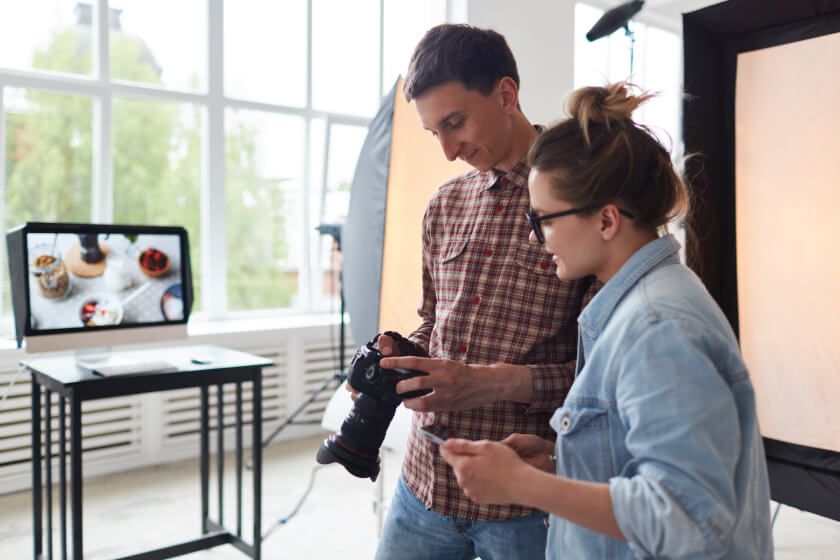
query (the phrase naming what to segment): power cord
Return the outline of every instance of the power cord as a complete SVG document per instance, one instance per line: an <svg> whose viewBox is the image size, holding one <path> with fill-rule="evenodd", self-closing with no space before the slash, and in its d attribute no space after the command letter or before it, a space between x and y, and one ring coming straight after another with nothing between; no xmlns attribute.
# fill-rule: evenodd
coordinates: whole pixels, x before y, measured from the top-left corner
<svg viewBox="0 0 840 560"><path fill-rule="evenodd" d="M17 370L13 376L0 401L0 411L2 411L5 402L13 387L21 373L26 369L24 366L20 365Z"/></svg>
<svg viewBox="0 0 840 560"><path fill-rule="evenodd" d="M305 490L292 510L288 515L281 517L274 523L270 529L263 534L262 539L263 540L267 539L277 528L287 523L298 513L304 502L312 490L314 485L315 476L318 470L334 465L317 465L311 470L308 484Z"/></svg>

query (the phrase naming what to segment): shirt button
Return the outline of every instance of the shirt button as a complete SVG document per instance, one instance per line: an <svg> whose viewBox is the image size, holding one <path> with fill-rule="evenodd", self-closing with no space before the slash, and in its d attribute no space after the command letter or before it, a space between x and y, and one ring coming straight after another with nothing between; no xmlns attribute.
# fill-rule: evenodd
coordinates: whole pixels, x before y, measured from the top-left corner
<svg viewBox="0 0 840 560"><path fill-rule="evenodd" d="M506 176L502 177L501 181L503 185L507 185L510 183L510 179Z"/></svg>
<svg viewBox="0 0 840 560"><path fill-rule="evenodd" d="M459 349L460 354L466 354L468 348L466 344L462 344Z"/></svg>
<svg viewBox="0 0 840 560"><path fill-rule="evenodd" d="M561 421L561 428L564 432L568 431L571 423L569 416L564 416Z"/></svg>
<svg viewBox="0 0 840 560"><path fill-rule="evenodd" d="M486 250L484 254L486 257L490 257L495 253L491 250Z"/></svg>
<svg viewBox="0 0 840 560"><path fill-rule="evenodd" d="M472 298L471 302L473 305L477 305L479 304L481 300L480 296L477 296L477 295Z"/></svg>
<svg viewBox="0 0 840 560"><path fill-rule="evenodd" d="M547 262L543 261L544 262L540 262L539 266L541 270L546 270L548 267L549 266Z"/></svg>
<svg viewBox="0 0 840 560"><path fill-rule="evenodd" d="M501 212L504 208L505 207L501 204L497 204L495 208L495 209L497 212Z"/></svg>

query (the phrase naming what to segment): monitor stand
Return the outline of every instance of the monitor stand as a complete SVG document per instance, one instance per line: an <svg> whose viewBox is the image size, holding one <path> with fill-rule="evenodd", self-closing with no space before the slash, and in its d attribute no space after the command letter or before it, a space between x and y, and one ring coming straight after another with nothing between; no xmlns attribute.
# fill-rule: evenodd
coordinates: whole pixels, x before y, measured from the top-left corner
<svg viewBox="0 0 840 560"><path fill-rule="evenodd" d="M86 370L95 371L97 367L109 365L124 364L128 361L120 357L118 352L113 352L112 347L99 347L75 350L74 355L75 361L78 366Z"/></svg>

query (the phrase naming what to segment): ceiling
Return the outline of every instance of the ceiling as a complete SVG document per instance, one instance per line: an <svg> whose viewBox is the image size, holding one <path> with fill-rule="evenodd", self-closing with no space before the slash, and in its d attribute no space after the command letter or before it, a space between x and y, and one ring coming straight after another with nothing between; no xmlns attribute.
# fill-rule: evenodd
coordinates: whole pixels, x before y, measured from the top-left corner
<svg viewBox="0 0 840 560"><path fill-rule="evenodd" d="M672 19L676 22L680 22L682 13L689 12L711 5L721 3L723 0L646 0L644 10L655 13L667 18ZM621 2L615 2L616 5Z"/></svg>
<svg viewBox="0 0 840 560"><path fill-rule="evenodd" d="M711 5L720 3L724 0L646 0L645 5L638 16L639 20L679 31L682 25L682 14L706 7ZM619 5L629 0L578 0L606 10Z"/></svg>

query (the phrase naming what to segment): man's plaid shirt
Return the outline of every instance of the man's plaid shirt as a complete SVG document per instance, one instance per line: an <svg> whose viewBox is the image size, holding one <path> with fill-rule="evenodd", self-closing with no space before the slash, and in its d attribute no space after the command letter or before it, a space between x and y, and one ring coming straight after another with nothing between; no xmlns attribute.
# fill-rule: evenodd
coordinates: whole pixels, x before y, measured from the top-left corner
<svg viewBox="0 0 840 560"><path fill-rule="evenodd" d="M542 246L528 242L529 225L524 215L529 208L527 181L529 169L523 160L508 173L474 171L444 184L431 199L423 221L423 297L419 311L423 324L408 337L436 358L446 358L470 364L502 363L527 365L534 376L534 393L530 405L504 401L461 412L415 413L402 473L411 491L428 507L442 515L466 519L501 521L521 517L533 511L519 506L479 506L467 498L457 484L454 474L433 445L418 434L418 427L436 422L453 428L457 435L474 440L500 440L512 433L530 433L551 439L555 438L548 421L555 409L561 406L573 380L577 340L577 318L583 306L595 293L593 280L562 282L555 275L555 265Z"/></svg>

